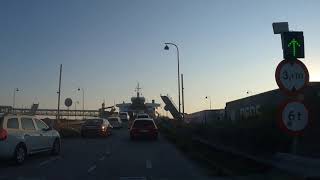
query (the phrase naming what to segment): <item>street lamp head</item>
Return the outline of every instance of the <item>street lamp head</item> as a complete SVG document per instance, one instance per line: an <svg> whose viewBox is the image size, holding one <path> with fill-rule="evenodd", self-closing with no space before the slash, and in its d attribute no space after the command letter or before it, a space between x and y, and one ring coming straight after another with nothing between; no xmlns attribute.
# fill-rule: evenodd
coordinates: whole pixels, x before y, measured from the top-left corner
<svg viewBox="0 0 320 180"><path fill-rule="evenodd" d="M164 50L169 50L169 46L167 44L164 48Z"/></svg>

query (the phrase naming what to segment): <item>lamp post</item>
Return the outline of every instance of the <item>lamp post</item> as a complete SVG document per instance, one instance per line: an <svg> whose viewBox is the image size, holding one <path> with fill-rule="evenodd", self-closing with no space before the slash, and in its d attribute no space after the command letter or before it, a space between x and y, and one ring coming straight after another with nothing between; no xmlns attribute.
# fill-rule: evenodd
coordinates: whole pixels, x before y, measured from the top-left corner
<svg viewBox="0 0 320 180"><path fill-rule="evenodd" d="M179 62L179 49L177 45L173 43L165 43L164 51L165 50L169 50L169 46L167 45L172 45L176 47L177 52L177 56L178 70L178 94L179 106L178 104L179 109L179 113L181 116L181 100L180 96L181 98L180 93L180 69L179 65L180 67Z"/></svg>
<svg viewBox="0 0 320 180"><path fill-rule="evenodd" d="M246 93L247 97L248 96L252 95L253 92L251 90L247 90Z"/></svg>
<svg viewBox="0 0 320 180"><path fill-rule="evenodd" d="M77 111L76 104L79 104L79 101L76 101L75 104L75 119L76 121Z"/></svg>
<svg viewBox="0 0 320 180"><path fill-rule="evenodd" d="M210 96L206 96L205 99L209 99L210 105L210 111L211 109L211 97Z"/></svg>
<svg viewBox="0 0 320 180"><path fill-rule="evenodd" d="M14 88L13 95L13 104L12 109L14 113L15 106L16 92L22 91L18 89L20 88Z"/></svg>
<svg viewBox="0 0 320 180"><path fill-rule="evenodd" d="M83 88L79 88L76 90L81 91L82 91L82 115L84 119L84 89Z"/></svg>

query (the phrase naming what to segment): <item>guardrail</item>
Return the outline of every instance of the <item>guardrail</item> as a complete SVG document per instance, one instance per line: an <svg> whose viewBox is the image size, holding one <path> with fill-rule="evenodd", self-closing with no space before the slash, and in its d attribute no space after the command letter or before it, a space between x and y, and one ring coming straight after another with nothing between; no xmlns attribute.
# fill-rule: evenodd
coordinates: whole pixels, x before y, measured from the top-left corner
<svg viewBox="0 0 320 180"><path fill-rule="evenodd" d="M215 151L219 151L227 153L234 157L236 156L246 160L251 161L262 168L266 168L270 167L278 169L286 172L295 176L299 176L303 179L308 179L320 178L320 159L309 158L301 157L296 155L284 153L278 153L274 155L268 155L263 157L261 156L256 156L243 152L237 151L231 148L220 145L217 145L210 142L199 137L193 137L191 141L197 145L201 144L205 146L213 152ZM226 168L219 167L227 174L232 175L233 172Z"/></svg>

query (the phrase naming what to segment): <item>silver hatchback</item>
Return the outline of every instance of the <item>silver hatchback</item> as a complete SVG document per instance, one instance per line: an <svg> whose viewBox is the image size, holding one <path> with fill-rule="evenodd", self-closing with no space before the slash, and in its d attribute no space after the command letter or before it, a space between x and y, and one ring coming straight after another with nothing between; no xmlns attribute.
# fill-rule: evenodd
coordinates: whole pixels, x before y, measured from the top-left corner
<svg viewBox="0 0 320 180"><path fill-rule="evenodd" d="M56 155L60 153L61 142L59 133L55 130L46 125L43 121L38 119L33 116L23 115L7 115L0 118L0 158L4 158L6 159L13 158L17 164L22 164L28 155L46 151L51 151L52 154Z"/></svg>

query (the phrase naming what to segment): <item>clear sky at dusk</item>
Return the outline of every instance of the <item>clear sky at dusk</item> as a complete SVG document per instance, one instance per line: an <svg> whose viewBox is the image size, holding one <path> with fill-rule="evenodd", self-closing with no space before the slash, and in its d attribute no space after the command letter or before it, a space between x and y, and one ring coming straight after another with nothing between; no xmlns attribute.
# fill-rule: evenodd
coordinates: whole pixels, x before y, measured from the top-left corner
<svg viewBox="0 0 320 180"><path fill-rule="evenodd" d="M213 108L224 108L226 102L246 96L247 89L254 94L277 88L274 76L275 68L282 58L280 35L273 35L272 22L288 21L291 30L304 30L306 57L303 61L309 69L311 81L320 81L320 19L320 0L289 0L285 1L275 0L258 1L252 0L163 0L159 1L141 0L125 0L103 1L89 0L59 1L35 0L29 1L1 0L0 5L0 85L0 105L12 105L12 96L14 87L23 89L17 95L17 106L30 106L33 101L40 102L40 108L55 108L57 104L57 97L59 65L63 63L62 98L71 97L81 102L81 93L74 90L79 87L85 89L86 105L87 109L97 109L105 98L108 105L130 100L137 82L142 86L142 94L150 101L154 99L161 103L160 94L168 94L177 100L177 71L176 52L173 47L168 51L163 50L163 43L168 42L176 43L180 49L181 72L184 76L186 112L189 113L210 107L204 96L211 96Z"/></svg>

